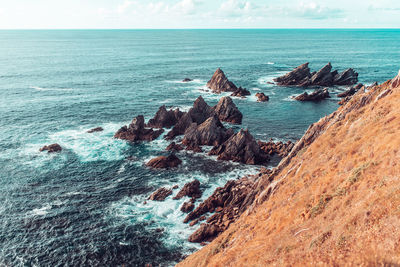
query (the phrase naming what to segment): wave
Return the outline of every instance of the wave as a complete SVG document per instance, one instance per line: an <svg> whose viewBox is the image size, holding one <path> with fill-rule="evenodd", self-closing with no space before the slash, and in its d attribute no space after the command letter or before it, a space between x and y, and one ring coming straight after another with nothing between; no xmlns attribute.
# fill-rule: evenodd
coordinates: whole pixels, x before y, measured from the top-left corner
<svg viewBox="0 0 400 267"><path fill-rule="evenodd" d="M274 65L276 63L272 62L267 62L268 65Z"/></svg>
<svg viewBox="0 0 400 267"><path fill-rule="evenodd" d="M205 82L204 80L198 79L194 79L191 81L187 82L183 82L183 80L168 80L164 81L167 83L184 84L189 84L187 85L194 84L204 84Z"/></svg>
<svg viewBox="0 0 400 267"><path fill-rule="evenodd" d="M71 91L75 89L71 88L45 88L37 86L31 86L28 88L34 89L38 91Z"/></svg>

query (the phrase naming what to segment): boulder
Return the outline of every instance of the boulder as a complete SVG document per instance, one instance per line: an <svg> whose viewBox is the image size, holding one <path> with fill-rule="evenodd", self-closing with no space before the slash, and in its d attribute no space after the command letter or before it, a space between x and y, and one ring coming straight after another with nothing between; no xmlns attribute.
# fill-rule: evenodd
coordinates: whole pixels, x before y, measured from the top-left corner
<svg viewBox="0 0 400 267"><path fill-rule="evenodd" d="M166 187L161 187L151 194L148 199L150 200L157 201L164 201L166 197L167 197L172 194L172 190L170 189L164 188Z"/></svg>
<svg viewBox="0 0 400 267"><path fill-rule="evenodd" d="M332 68L331 63L329 63L326 65L317 72L311 77L311 83L312 85L321 86L332 86L333 84L333 76L331 72Z"/></svg>
<svg viewBox="0 0 400 267"><path fill-rule="evenodd" d="M126 140L133 142L138 141L151 141L157 138L162 134L164 130L162 129L154 131L154 130L149 128L145 128L144 119L143 115L140 115L135 118L134 118L129 126L124 126L117 131L114 136L114 138Z"/></svg>
<svg viewBox="0 0 400 267"><path fill-rule="evenodd" d="M260 102L265 102L269 101L269 96L267 96L263 93L261 92L259 92L254 95L257 97L257 101Z"/></svg>
<svg viewBox="0 0 400 267"><path fill-rule="evenodd" d="M182 212L187 213L191 212L194 208L195 204L190 201L186 201L188 202L184 202L180 209Z"/></svg>
<svg viewBox="0 0 400 267"><path fill-rule="evenodd" d="M223 71L219 68L218 68L213 75L211 79L211 80L208 81L207 86L209 88L215 93L228 92L234 92L238 89L235 84L228 80Z"/></svg>
<svg viewBox="0 0 400 267"><path fill-rule="evenodd" d="M86 132L89 133L100 132L104 130L102 127L98 127L91 129Z"/></svg>
<svg viewBox="0 0 400 267"><path fill-rule="evenodd" d="M151 168L166 169L176 167L182 163L182 162L178 157L173 154L172 154L168 156L160 156L150 160L150 161L146 163L146 166L153 167Z"/></svg>
<svg viewBox="0 0 400 267"><path fill-rule="evenodd" d="M183 82L189 82L193 81L193 80L189 78L186 78L181 81Z"/></svg>
<svg viewBox="0 0 400 267"><path fill-rule="evenodd" d="M200 183L198 180L194 180L194 181L187 183L184 186L173 199L180 199L183 197L187 196L193 198L193 199L201 197L202 193L200 189Z"/></svg>
<svg viewBox="0 0 400 267"><path fill-rule="evenodd" d="M249 95L250 95L250 93L247 89L240 87L232 93L231 96L244 98Z"/></svg>
<svg viewBox="0 0 400 267"><path fill-rule="evenodd" d="M222 121L231 123L236 124L241 124L243 115L242 114L234 103L232 99L230 97L226 96L220 99L217 105L213 107L213 111L217 114L218 118Z"/></svg>
<svg viewBox="0 0 400 267"><path fill-rule="evenodd" d="M310 84L311 73L310 72L310 68L308 67L309 63L308 62L299 66L292 71L280 77L274 79L274 80L278 85L283 86L306 86Z"/></svg>
<svg viewBox="0 0 400 267"><path fill-rule="evenodd" d="M269 161L269 157L261 150L259 145L251 134L246 130L241 129L239 132L233 135L226 141L222 144L214 147L209 153L209 155L218 155L218 160L231 160L235 162L239 162L252 165L257 164L264 164Z"/></svg>
<svg viewBox="0 0 400 267"><path fill-rule="evenodd" d="M180 118L182 117L183 113L179 109L171 110L173 109L167 110L165 106L166 105L162 105L159 109L153 118L149 120L146 126L152 128L169 128L175 125Z"/></svg>
<svg viewBox="0 0 400 267"><path fill-rule="evenodd" d="M358 79L358 73L356 72L351 68L348 69L340 73L335 75L333 79L333 84L338 85L352 85L357 83Z"/></svg>
<svg viewBox="0 0 400 267"><path fill-rule="evenodd" d="M179 151L183 150L183 147L179 144L174 143L176 142L172 142L171 144L167 146L166 150L169 151Z"/></svg>
<svg viewBox="0 0 400 267"><path fill-rule="evenodd" d="M186 145L189 147L194 147L204 145L213 146L217 146L221 144L231 136L228 135L233 133L227 130L222 124L216 115L214 115L206 120L206 121L199 125L193 123L186 131L183 139L182 144Z"/></svg>
<svg viewBox="0 0 400 267"><path fill-rule="evenodd" d="M274 156L276 154L280 157L286 157L290 152L294 146L294 142L289 141L285 143L281 142L276 142L276 143L272 141L266 142L258 141L258 143L260 147L264 152L270 156Z"/></svg>
<svg viewBox="0 0 400 267"><path fill-rule="evenodd" d="M59 152L62 151L62 147L59 144L55 143L53 144L47 145L42 147L42 148L39 149L40 152L47 151L49 153Z"/></svg>
<svg viewBox="0 0 400 267"><path fill-rule="evenodd" d="M292 97L296 100L301 101L319 101L330 97L329 94L328 89L326 88L324 89L319 89L314 91L313 93L309 94L306 92L295 97Z"/></svg>

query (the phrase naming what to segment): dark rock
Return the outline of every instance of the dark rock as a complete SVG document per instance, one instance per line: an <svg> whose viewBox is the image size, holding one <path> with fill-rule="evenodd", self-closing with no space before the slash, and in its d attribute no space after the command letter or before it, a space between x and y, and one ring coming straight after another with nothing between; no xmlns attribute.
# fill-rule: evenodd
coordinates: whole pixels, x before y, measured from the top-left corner
<svg viewBox="0 0 400 267"><path fill-rule="evenodd" d="M213 107L214 112L215 112L220 120L226 122L237 124L241 124L243 115L242 114L234 103L232 99L230 97L226 96L220 99L217 105Z"/></svg>
<svg viewBox="0 0 400 267"><path fill-rule="evenodd" d="M254 191L255 184L253 181L247 178L243 178L238 180L232 180L227 182L224 187L220 187L215 190L212 195L203 202L193 211L187 215L184 221L186 223L192 221L191 225L195 224L207 214L215 211L217 212L207 219L207 223L201 225L199 229L192 234L189 239L190 242L197 242L210 241L213 239L229 227L229 225L239 218L240 214L245 211L248 206L252 204L253 199L248 197L253 195L250 193Z"/></svg>
<svg viewBox="0 0 400 267"><path fill-rule="evenodd" d="M357 83L358 79L358 73L356 72L351 68L350 68L340 73L335 75L333 79L333 84L338 85L352 85Z"/></svg>
<svg viewBox="0 0 400 267"><path fill-rule="evenodd" d="M171 188L174 189L178 189L180 187L177 185L175 185Z"/></svg>
<svg viewBox="0 0 400 267"><path fill-rule="evenodd" d="M54 144L43 146L45 147L40 148L39 152L48 151L48 153L51 153L58 152L62 151L62 147L59 144L55 143Z"/></svg>
<svg viewBox="0 0 400 267"><path fill-rule="evenodd" d="M170 189L164 188L166 187L161 187L151 194L148 199L150 200L157 201L164 201L166 197L167 197L172 194L172 190Z"/></svg>
<svg viewBox="0 0 400 267"><path fill-rule="evenodd" d="M269 157L262 151L252 135L246 130L241 129L239 132L231 136L229 139L219 146L215 146L209 153L211 155L218 155L218 160L231 160L237 162L241 162L247 164L263 164L269 161Z"/></svg>
<svg viewBox="0 0 400 267"><path fill-rule="evenodd" d="M316 73L311 77L311 83L312 85L323 86L332 86L333 84L333 76L331 72L332 68L331 63L329 63L322 68Z"/></svg>
<svg viewBox="0 0 400 267"><path fill-rule="evenodd" d="M241 97L244 98L249 95L250 95L250 93L247 89L240 87L238 89L231 94L231 96L237 97Z"/></svg>
<svg viewBox="0 0 400 267"><path fill-rule="evenodd" d="M295 97L294 98L295 100L302 101L319 101L330 97L329 94L328 89L326 88L324 89L319 89L314 91L313 93L309 94L306 92Z"/></svg>
<svg viewBox="0 0 400 267"><path fill-rule="evenodd" d="M193 199L201 197L202 193L200 189L200 183L198 180L194 180L194 181L187 183L184 186L173 199L180 199L185 196L187 196L193 198Z"/></svg>
<svg viewBox="0 0 400 267"><path fill-rule="evenodd" d="M145 165L153 168L159 168L159 169L163 168L163 169L167 168L171 168L176 167L182 163L182 161L177 157L173 154L172 154L168 156L160 156L150 160L150 161Z"/></svg>
<svg viewBox="0 0 400 267"><path fill-rule="evenodd" d="M129 126L124 126L117 131L114 136L114 138L126 140L133 142L136 141L151 141L155 139L160 136L163 132L164 130L162 129L154 131L153 129L145 128L144 119L145 118L141 115L140 115L135 118L134 118Z"/></svg>
<svg viewBox="0 0 400 267"><path fill-rule="evenodd" d="M191 212L194 208L194 204L192 202L188 201L189 202L184 202L183 205L182 205L180 210L185 213L187 213Z"/></svg>
<svg viewBox="0 0 400 267"><path fill-rule="evenodd" d="M150 119L146 126L152 128L169 128L175 125L179 119L185 114L178 109L173 110L171 109L167 111L165 105L164 105L159 108L159 109L155 115L154 118Z"/></svg>
<svg viewBox="0 0 400 267"><path fill-rule="evenodd" d="M196 153L201 153L203 152L202 148L198 145L193 145L189 144L186 148L187 151L192 151Z"/></svg>
<svg viewBox="0 0 400 267"><path fill-rule="evenodd" d="M180 151L184 149L180 144L175 144L177 143L173 142L171 144L167 146L166 150L169 151Z"/></svg>
<svg viewBox="0 0 400 267"><path fill-rule="evenodd" d="M274 79L274 80L278 85L285 86L289 86L293 85L300 86L306 86L310 84L310 81L311 75L309 67L308 68L309 63L308 62L306 63L301 65L296 68L292 71L280 77Z"/></svg>
<svg viewBox="0 0 400 267"><path fill-rule="evenodd" d="M87 131L87 133L91 133L103 131L104 129L101 127L98 127L91 129Z"/></svg>
<svg viewBox="0 0 400 267"><path fill-rule="evenodd" d="M229 81L222 70L218 68L213 75L210 81L208 81L207 86L209 88L215 93L228 92L235 92L237 89L236 85Z"/></svg>
<svg viewBox="0 0 400 267"><path fill-rule="evenodd" d="M269 101L269 96L267 96L263 93L262 92L260 93L261 92L257 93L254 95L258 98L257 101L260 102L265 102Z"/></svg>
<svg viewBox="0 0 400 267"><path fill-rule="evenodd" d="M286 157L290 152L294 146L294 145L295 144L290 141L286 142L288 143L278 142L276 143L272 141L266 142L258 141L258 143L261 149L262 150L267 154L270 156L272 156L276 154L281 157Z"/></svg>
<svg viewBox="0 0 400 267"><path fill-rule="evenodd" d="M189 82L193 81L193 80L189 78L186 78L181 81L183 82Z"/></svg>

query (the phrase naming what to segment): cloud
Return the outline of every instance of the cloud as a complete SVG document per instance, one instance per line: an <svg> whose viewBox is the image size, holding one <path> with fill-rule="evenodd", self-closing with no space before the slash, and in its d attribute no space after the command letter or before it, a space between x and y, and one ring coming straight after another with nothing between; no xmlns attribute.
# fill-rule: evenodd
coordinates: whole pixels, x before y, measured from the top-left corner
<svg viewBox="0 0 400 267"><path fill-rule="evenodd" d="M218 11L220 15L228 17L244 16L244 15L252 13L253 9L253 5L248 1L242 2L243 1L233 0L227 0L221 4Z"/></svg>
<svg viewBox="0 0 400 267"><path fill-rule="evenodd" d="M314 2L309 2L307 3L301 2L297 10L293 10L293 15L300 17L306 18L307 19L318 20L322 20L332 18L343 18L345 14L345 13L343 9L326 7L320 5Z"/></svg>
<svg viewBox="0 0 400 267"><path fill-rule="evenodd" d="M199 3L199 2L192 0L183 0L179 2L172 8L176 11L176 12L188 15L193 14L195 14L197 10L197 6Z"/></svg>
<svg viewBox="0 0 400 267"><path fill-rule="evenodd" d="M125 0L123 3L117 6L117 13L120 13L121 14L126 12L128 8L132 6L134 3L133 1Z"/></svg>

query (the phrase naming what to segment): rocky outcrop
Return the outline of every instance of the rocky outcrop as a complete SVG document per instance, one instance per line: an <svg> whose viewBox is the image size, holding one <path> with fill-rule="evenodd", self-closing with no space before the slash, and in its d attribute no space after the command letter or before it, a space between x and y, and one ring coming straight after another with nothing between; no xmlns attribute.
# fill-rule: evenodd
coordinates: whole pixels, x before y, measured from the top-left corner
<svg viewBox="0 0 400 267"><path fill-rule="evenodd" d="M190 127L192 123L201 124L215 112L212 109L204 100L200 95L195 101L193 106L188 112L183 114L176 124L166 136L165 139L170 140L177 136L185 133L186 129Z"/></svg>
<svg viewBox="0 0 400 267"><path fill-rule="evenodd" d="M150 200L157 201L164 201L166 197L167 197L172 194L172 190L164 187L161 187L151 194L148 199Z"/></svg>
<svg viewBox="0 0 400 267"><path fill-rule="evenodd" d="M250 95L250 93L247 89L240 87L238 89L231 94L231 96L244 98L249 95Z"/></svg>
<svg viewBox="0 0 400 267"><path fill-rule="evenodd" d="M236 124L241 124L243 115L242 114L234 103L232 99L230 97L226 96L221 98L216 106L213 107L213 111L217 114L218 118L222 121L231 123Z"/></svg>
<svg viewBox="0 0 400 267"><path fill-rule="evenodd" d="M164 130L162 129L154 131L154 130L149 128L145 128L144 117L140 115L135 118L134 118L129 126L124 126L121 128L115 133L114 138L121 139L133 142L136 141L151 141L155 139L160 136L163 132Z"/></svg>
<svg viewBox="0 0 400 267"><path fill-rule="evenodd" d="M270 156L274 156L276 154L280 157L286 157L290 152L294 146L295 144L290 141L284 143L280 141L281 142L276 142L276 143L272 141L266 142L258 141L258 143L260 147L264 152Z"/></svg>
<svg viewBox="0 0 400 267"><path fill-rule="evenodd" d="M269 101L269 96L268 96L261 92L262 93L258 92L260 93L256 93L255 96L257 97L257 101L260 102L265 102Z"/></svg>
<svg viewBox="0 0 400 267"><path fill-rule="evenodd" d="M319 101L330 97L329 94L329 93L327 88L323 89L319 89L314 91L313 93L309 94L306 92L295 97L292 97L296 100L301 101Z"/></svg>
<svg viewBox="0 0 400 267"><path fill-rule="evenodd" d="M363 87L363 84L360 83L356 85L351 87L347 90L343 92L338 94L337 96L343 98L345 97L354 95L357 91Z"/></svg>
<svg viewBox="0 0 400 267"><path fill-rule="evenodd" d="M189 78L186 78L181 81L183 82L189 82L193 81L193 80Z"/></svg>
<svg viewBox="0 0 400 267"><path fill-rule="evenodd" d="M399 72L397 76L391 80L391 88L396 88L400 86L400 69Z"/></svg>
<svg viewBox="0 0 400 267"><path fill-rule="evenodd" d="M175 125L179 119L183 116L183 112L181 112L178 108L174 110L171 109L169 110L166 109L165 105L164 105L159 108L159 109L153 118L149 120L146 126L152 128L169 128Z"/></svg>
<svg viewBox="0 0 400 267"><path fill-rule="evenodd" d="M184 149L180 144L175 144L177 143L173 142L171 144L167 146L166 150L169 151L180 151Z"/></svg>
<svg viewBox="0 0 400 267"><path fill-rule="evenodd" d="M59 144L55 143L53 144L44 146L38 150L41 152L46 151L49 153L59 152L62 151L62 147Z"/></svg>
<svg viewBox="0 0 400 267"><path fill-rule="evenodd" d="M86 132L89 133L100 132L104 130L102 127L98 127L91 129Z"/></svg>
<svg viewBox="0 0 400 267"><path fill-rule="evenodd" d="M146 163L146 166L159 169L166 169L176 167L182 163L182 162L178 157L173 154L172 154L168 156L160 156L150 160L150 161Z"/></svg>
<svg viewBox="0 0 400 267"><path fill-rule="evenodd" d="M211 79L211 80L208 81L207 86L209 88L215 93L228 92L234 92L238 89L235 84L228 80L223 71L219 68L218 68L213 75Z"/></svg>
<svg viewBox="0 0 400 267"><path fill-rule="evenodd" d="M331 63L329 63L316 72L310 74L309 63L306 63L301 65L292 71L282 76L275 79L274 80L278 85L283 86L298 86L302 87L311 86L324 86L328 87L336 85L351 85L357 83L358 79L358 74L351 68L344 71L340 73L336 70L332 71Z"/></svg>
<svg viewBox="0 0 400 267"><path fill-rule="evenodd" d="M199 125L193 123L185 132L184 138L182 142L186 146L193 147L205 145L212 146L217 146L221 144L230 137L233 133L231 130L229 131L224 127L216 115L214 115L206 120L206 121Z"/></svg>
<svg viewBox="0 0 400 267"><path fill-rule="evenodd" d="M202 193L200 189L200 183L198 180L194 180L194 181L187 183L184 186L173 199L177 200L187 196L194 199L199 198L201 197Z"/></svg>
<svg viewBox="0 0 400 267"><path fill-rule="evenodd" d="M197 242L210 241L216 237L220 233L228 228L230 224L234 222L253 200L248 198L250 193L254 188L254 181L247 178L241 178L243 179L229 181L222 187L217 188L212 195L203 202L193 211L187 215L184 221L186 223L197 220L199 218L209 213L215 213L207 219L207 222L202 224L199 229L194 232L189 238L189 242Z"/></svg>
<svg viewBox="0 0 400 267"><path fill-rule="evenodd" d="M239 132L233 135L226 141L222 144L213 148L209 153L211 155L218 155L218 160L231 160L235 162L239 162L252 165L257 164L263 164L269 161L269 157L261 150L258 144L252 135L246 130L241 129Z"/></svg>
<svg viewBox="0 0 400 267"><path fill-rule="evenodd" d="M181 207L180 210L185 213L187 213L191 212L194 208L195 206L193 202L191 201L186 201L188 202L184 202Z"/></svg>

